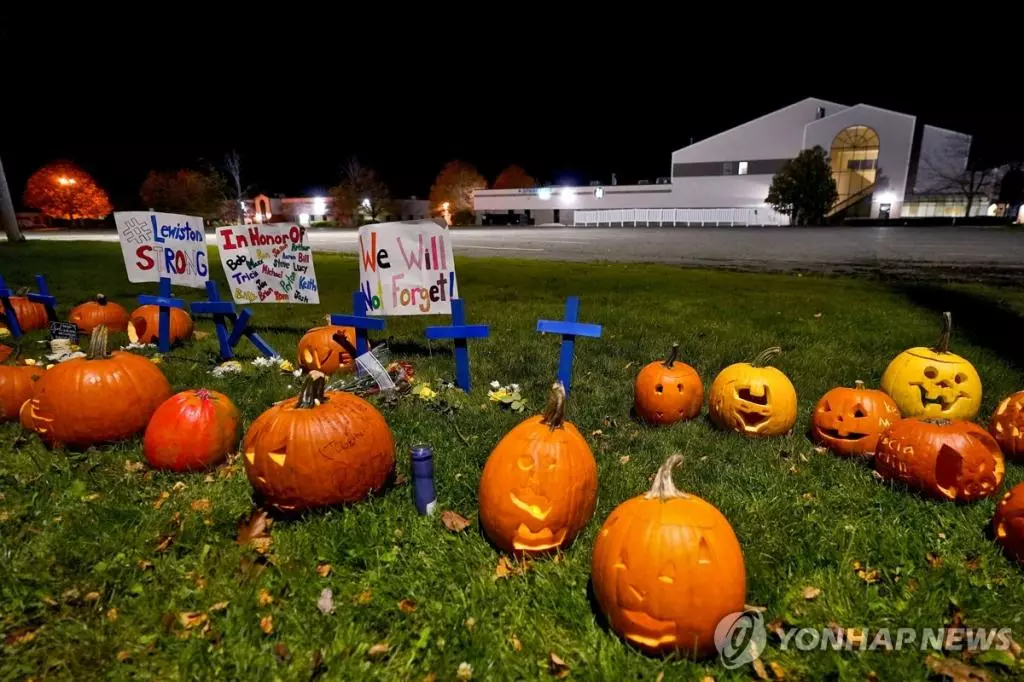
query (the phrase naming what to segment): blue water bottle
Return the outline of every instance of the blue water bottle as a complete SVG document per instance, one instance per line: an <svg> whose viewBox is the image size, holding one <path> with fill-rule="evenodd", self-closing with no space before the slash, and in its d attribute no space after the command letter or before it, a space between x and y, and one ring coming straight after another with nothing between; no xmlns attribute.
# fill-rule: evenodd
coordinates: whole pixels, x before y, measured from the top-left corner
<svg viewBox="0 0 1024 682"><path fill-rule="evenodd" d="M432 515L436 505L436 496L433 477L434 477L433 455L432 448L429 444L416 444L411 449L411 465L413 494L415 506L421 515Z"/></svg>

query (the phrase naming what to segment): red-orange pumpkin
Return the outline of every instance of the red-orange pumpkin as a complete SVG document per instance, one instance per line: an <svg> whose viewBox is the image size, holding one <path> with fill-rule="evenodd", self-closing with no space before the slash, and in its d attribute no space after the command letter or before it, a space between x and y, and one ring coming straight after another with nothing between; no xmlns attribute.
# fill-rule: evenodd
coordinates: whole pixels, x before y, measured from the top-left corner
<svg viewBox="0 0 1024 682"><path fill-rule="evenodd" d="M245 467L250 482L267 504L285 511L291 511L359 501L383 487L394 469L395 447L391 433L382 415L368 402L348 392L325 392L325 374L313 370L309 375L300 396L273 405L254 421L245 436L243 447Z"/></svg>
<svg viewBox="0 0 1024 682"><path fill-rule="evenodd" d="M154 305L143 305L133 311L129 319L127 327L128 338L131 342L140 344L157 343L159 339L159 307ZM176 308L170 308L170 330L169 337L171 345L191 338L193 333L193 321L189 314L182 309Z"/></svg>
<svg viewBox="0 0 1024 682"><path fill-rule="evenodd" d="M1020 391L1002 400L997 407L990 421L989 428L991 433L1006 456L1012 459L1019 459L1024 458L1024 391Z"/></svg>
<svg viewBox="0 0 1024 682"><path fill-rule="evenodd" d="M329 375L340 371L346 371L353 368L353 355L355 351L355 329L351 327L329 325L311 328L299 341L297 355L300 366L308 371L317 370Z"/></svg>
<svg viewBox="0 0 1024 682"><path fill-rule="evenodd" d="M839 387L831 389L820 399L813 412L811 433L815 442L827 448L835 454L847 456L874 456L880 433L902 417L894 401L884 391L864 389L864 382L857 380L855 388Z"/></svg>
<svg viewBox="0 0 1024 682"><path fill-rule="evenodd" d="M48 315L44 305L34 302L23 296L11 296L9 300L22 331L26 332L47 328L49 323ZM6 327L5 323L0 319L0 327Z"/></svg>
<svg viewBox="0 0 1024 682"><path fill-rule="evenodd" d="M0 422L13 421L19 419L19 412L23 404L31 397L35 383L44 372L44 368L37 365L0 365Z"/></svg>
<svg viewBox="0 0 1024 682"><path fill-rule="evenodd" d="M508 552L534 554L554 550L568 545L589 521L595 508L598 482L596 462L586 441L574 425L564 420L565 392L560 382L553 386L544 414L529 418L515 427L497 444L485 464L479 487L480 521L487 535L497 547Z"/></svg>
<svg viewBox="0 0 1024 682"><path fill-rule="evenodd" d="M693 367L677 360L679 344L673 344L669 357L664 361L656 361L648 364L637 375L634 386L634 410L639 419L650 424L665 425L692 418L699 414L703 401L703 387L701 378Z"/></svg>
<svg viewBox="0 0 1024 682"><path fill-rule="evenodd" d="M93 301L88 301L73 308L69 313L68 320L73 323L82 331L89 334L99 325L105 325L110 331L126 332L128 323L128 314L122 306L115 302L109 300L100 292Z"/></svg>
<svg viewBox="0 0 1024 682"><path fill-rule="evenodd" d="M55 446L81 447L128 438L143 431L154 411L171 393L169 384L159 368L148 359L131 353L117 352L107 355L107 329L102 325L93 331L87 358L79 358L60 363L45 372L36 382L31 399L24 408L23 419L46 443Z"/></svg>
<svg viewBox="0 0 1024 682"><path fill-rule="evenodd" d="M1016 486L1006 493L996 510L993 520L993 527L995 538L1008 554L1024 566L1024 482Z"/></svg>
<svg viewBox="0 0 1024 682"><path fill-rule="evenodd" d="M222 393L205 389L183 391L172 396L156 409L146 429L144 439L144 453L150 465L156 468L183 471L201 469L217 463L235 450L239 442L239 411L230 399Z"/></svg>

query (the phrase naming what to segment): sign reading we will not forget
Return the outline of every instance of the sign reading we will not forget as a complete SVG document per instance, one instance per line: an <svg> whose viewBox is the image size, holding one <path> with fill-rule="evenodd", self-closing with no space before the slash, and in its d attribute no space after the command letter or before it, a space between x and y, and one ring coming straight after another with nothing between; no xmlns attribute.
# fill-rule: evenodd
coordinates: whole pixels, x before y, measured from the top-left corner
<svg viewBox="0 0 1024 682"><path fill-rule="evenodd" d="M365 298L368 315L400 315L451 314L451 300L458 297L454 259L448 230L434 222L424 221L370 224L359 228L360 266L360 290Z"/></svg>
<svg viewBox="0 0 1024 682"><path fill-rule="evenodd" d="M200 217L169 213L142 211L114 212L115 221L129 282L158 282L163 277L169 278L173 284L203 289L210 276L203 221Z"/></svg>
<svg viewBox="0 0 1024 682"><path fill-rule="evenodd" d="M283 224L265 224L261 225L237 225L217 229L219 253L235 303L292 303L319 304L319 297L311 250L305 230L295 225Z"/></svg>

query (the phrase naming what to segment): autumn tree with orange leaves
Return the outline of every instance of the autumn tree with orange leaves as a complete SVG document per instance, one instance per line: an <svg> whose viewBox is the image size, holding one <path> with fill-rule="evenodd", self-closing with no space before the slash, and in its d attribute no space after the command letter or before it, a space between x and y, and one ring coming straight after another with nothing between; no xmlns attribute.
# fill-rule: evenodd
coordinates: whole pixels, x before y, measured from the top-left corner
<svg viewBox="0 0 1024 682"><path fill-rule="evenodd" d="M497 177L492 187L494 189L519 189L536 187L537 183L535 179L527 173L524 169L517 165L513 164L504 169Z"/></svg>
<svg viewBox="0 0 1024 682"><path fill-rule="evenodd" d="M22 201L28 206L38 209L48 216L70 220L101 219L111 213L112 207L107 194L90 175L71 162L60 161L45 166L36 171L28 180Z"/></svg>
<svg viewBox="0 0 1024 682"><path fill-rule="evenodd" d="M442 215L461 217L456 223L465 223L469 218L473 209L473 192L478 189L486 189L487 181L472 165L461 161L451 161L444 166L432 185L429 196L429 200L432 210Z"/></svg>

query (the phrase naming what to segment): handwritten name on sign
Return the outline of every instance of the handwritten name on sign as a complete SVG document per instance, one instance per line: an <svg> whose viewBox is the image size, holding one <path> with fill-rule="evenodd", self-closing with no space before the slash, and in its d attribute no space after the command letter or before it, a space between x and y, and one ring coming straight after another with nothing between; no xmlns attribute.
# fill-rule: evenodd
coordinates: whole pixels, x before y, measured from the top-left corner
<svg viewBox="0 0 1024 682"><path fill-rule="evenodd" d="M172 284L204 289L209 276L209 270L203 219L199 217L168 213L141 211L115 212L114 216L129 282L157 282L163 277L169 277Z"/></svg>
<svg viewBox="0 0 1024 682"><path fill-rule="evenodd" d="M359 229L360 264L360 290L366 300L367 314L372 315L398 315L451 314L451 300L458 297L454 259L448 230L431 221L371 224Z"/></svg>
<svg viewBox="0 0 1024 682"><path fill-rule="evenodd" d="M261 225L237 225L217 229L219 253L235 303L294 303L319 304L319 297L311 250L305 230L295 225L283 224L265 224Z"/></svg>

